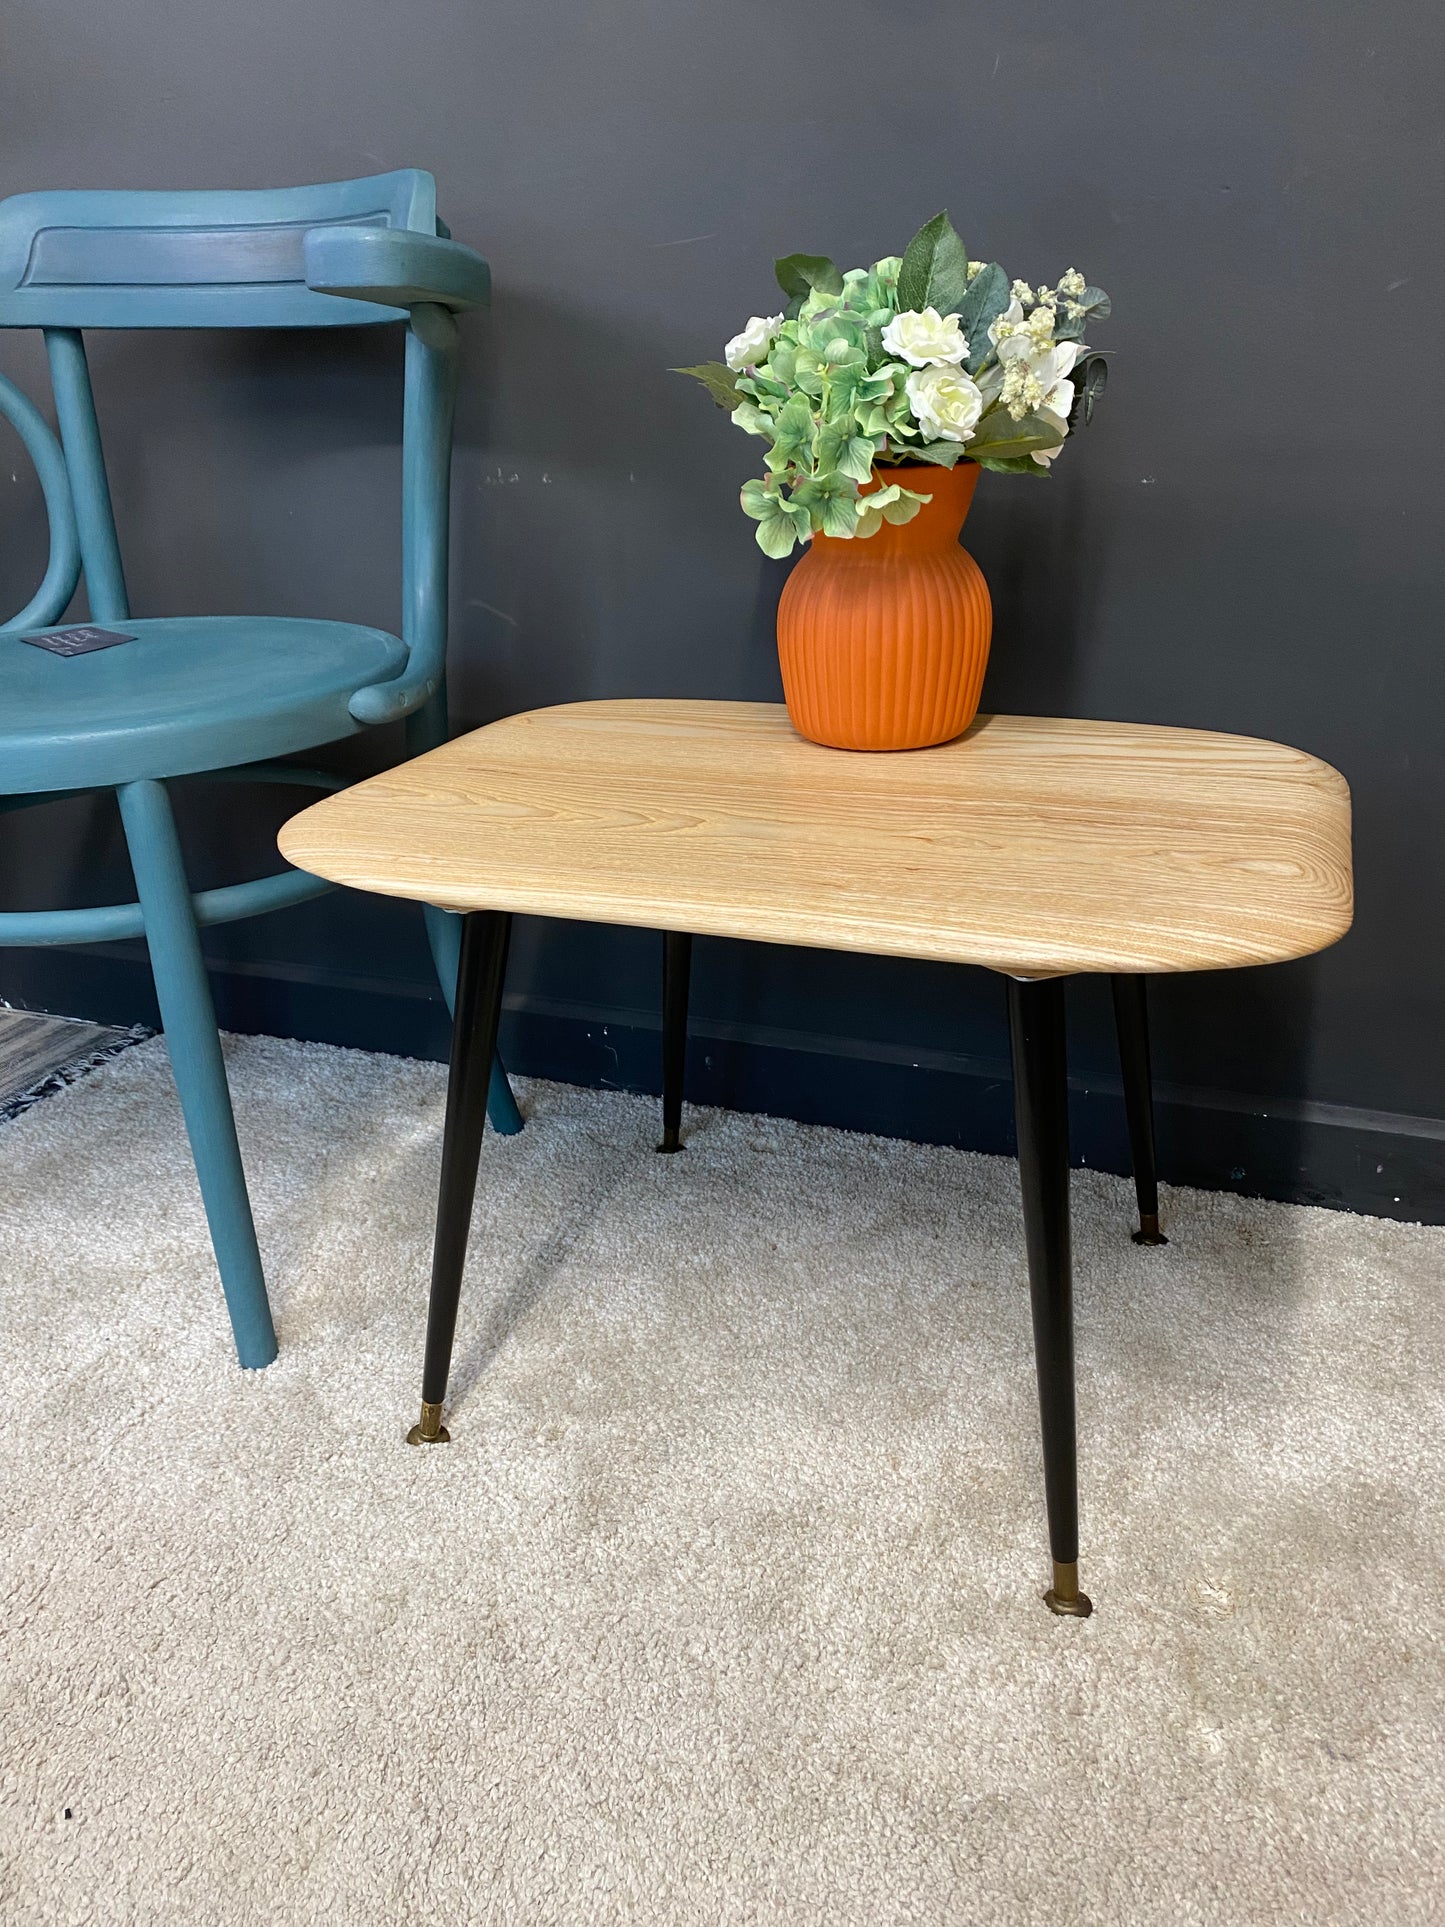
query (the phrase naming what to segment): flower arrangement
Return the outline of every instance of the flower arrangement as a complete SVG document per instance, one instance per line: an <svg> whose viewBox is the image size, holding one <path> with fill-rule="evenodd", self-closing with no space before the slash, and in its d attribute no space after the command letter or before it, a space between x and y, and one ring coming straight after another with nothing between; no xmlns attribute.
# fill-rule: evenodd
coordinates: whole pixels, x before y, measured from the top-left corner
<svg viewBox="0 0 1445 1927"><path fill-rule="evenodd" d="M818 531L835 538L869 537L882 525L908 522L929 498L878 471L928 464L952 468L962 457L1009 474L1045 475L1071 429L1090 420L1107 367L1099 352L1083 345L1086 326L1109 315L1109 298L1072 268L1052 288L1011 280L997 263L972 260L944 211L920 228L902 255L842 273L826 258L794 254L775 263L778 282L788 300L782 314L754 318L726 346L724 361L674 371L697 377L741 429L766 441L765 476L745 483L740 500L765 554L780 558Z"/></svg>

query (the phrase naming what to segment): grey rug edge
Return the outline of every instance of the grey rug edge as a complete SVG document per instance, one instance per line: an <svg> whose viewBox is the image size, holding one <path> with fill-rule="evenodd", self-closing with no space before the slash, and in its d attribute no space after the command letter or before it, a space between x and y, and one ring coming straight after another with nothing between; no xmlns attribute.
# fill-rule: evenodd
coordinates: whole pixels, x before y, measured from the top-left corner
<svg viewBox="0 0 1445 1927"><path fill-rule="evenodd" d="M112 1042L102 1046L90 1048L64 1060L24 1088L0 1099L0 1124L12 1121L48 1098L74 1085L127 1050L150 1039L158 1033L148 1026L137 1024L117 1032Z"/></svg>

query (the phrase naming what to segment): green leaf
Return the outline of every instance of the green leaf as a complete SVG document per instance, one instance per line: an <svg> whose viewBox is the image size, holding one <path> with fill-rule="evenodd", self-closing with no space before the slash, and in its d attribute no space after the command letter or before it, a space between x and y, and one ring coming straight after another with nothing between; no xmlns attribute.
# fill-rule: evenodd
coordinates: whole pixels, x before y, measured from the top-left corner
<svg viewBox="0 0 1445 1927"><path fill-rule="evenodd" d="M942 440L933 443L917 446L910 446L899 452L903 460L909 463L920 462L952 469L960 459L968 458L969 450L963 443Z"/></svg>
<svg viewBox="0 0 1445 1927"><path fill-rule="evenodd" d="M842 275L830 258L795 254L775 261L775 273L779 285L790 301L786 313L791 319L811 292L816 290L829 295L841 295L843 288Z"/></svg>
<svg viewBox="0 0 1445 1927"><path fill-rule="evenodd" d="M821 472L800 482L793 492L793 504L807 510L814 527L831 536L849 540L855 532L857 491L853 482L837 471Z"/></svg>
<svg viewBox="0 0 1445 1927"><path fill-rule="evenodd" d="M785 513L779 513L760 521L755 533L755 539L763 552L774 559L782 559L789 554L797 541L802 538L792 519Z"/></svg>
<svg viewBox="0 0 1445 1927"><path fill-rule="evenodd" d="M1027 475L1046 479L1051 472L1048 466L1034 462L1031 455L1009 459L996 459L979 456L979 466L992 472Z"/></svg>
<svg viewBox="0 0 1445 1927"><path fill-rule="evenodd" d="M960 327L970 345L970 352L965 367L974 374L995 351L987 333L991 323L1008 308L1011 298L1011 285L1003 269L996 263L989 263L976 274L959 309Z"/></svg>
<svg viewBox="0 0 1445 1927"><path fill-rule="evenodd" d="M883 521L896 526L909 522L932 497L904 489L897 484L891 484L859 499L855 505L858 522L857 535L864 538L874 535Z"/></svg>
<svg viewBox="0 0 1445 1927"><path fill-rule="evenodd" d="M985 418L967 450L970 457L981 462L1009 460L1028 455L1034 451L1055 448L1062 444L1065 436L1058 426L1036 413L1025 416L1020 422L1014 422L1006 410L1001 408Z"/></svg>
<svg viewBox="0 0 1445 1927"><path fill-rule="evenodd" d="M824 363L811 350L799 347L795 357L794 380L797 387L806 395L816 398L822 394Z"/></svg>
<svg viewBox="0 0 1445 1927"><path fill-rule="evenodd" d="M861 485L871 478L875 451L873 439L862 436L855 436L849 439L839 454L837 465L840 472Z"/></svg>
<svg viewBox="0 0 1445 1927"><path fill-rule="evenodd" d="M941 316L960 310L968 288L967 250L944 211L925 224L907 245L899 272L897 302L899 312L919 311L932 305Z"/></svg>
<svg viewBox="0 0 1445 1927"><path fill-rule="evenodd" d="M737 409L742 398L737 391L738 375L721 362L711 362L689 367L669 369L669 371L692 377L704 385L716 403L730 413Z"/></svg>
<svg viewBox="0 0 1445 1927"><path fill-rule="evenodd" d="M772 419L750 401L743 399L731 415L732 423L745 432L766 439L772 440L774 428Z"/></svg>
<svg viewBox="0 0 1445 1927"><path fill-rule="evenodd" d="M797 348L795 343L777 340L771 349L766 366L770 379L786 388L791 386L794 377Z"/></svg>
<svg viewBox="0 0 1445 1927"><path fill-rule="evenodd" d="M1091 321L1107 319L1111 311L1111 299L1100 289L1087 286L1075 303L1081 311L1075 316L1064 312L1062 299L1060 305L1060 317L1055 326L1055 340L1082 340Z"/></svg>
<svg viewBox="0 0 1445 1927"><path fill-rule="evenodd" d="M773 425L774 445L775 452L788 452L811 444L814 427L813 414L806 394L795 394L780 413Z"/></svg>
<svg viewBox="0 0 1445 1927"><path fill-rule="evenodd" d="M769 490L764 482L758 479L749 479L742 487L740 494L740 504L745 514L756 520L761 520L774 514L779 509L779 500L775 492Z"/></svg>
<svg viewBox="0 0 1445 1927"><path fill-rule="evenodd" d="M822 533L837 539L851 540L857 532L857 520L853 498L829 496L820 505Z"/></svg>
<svg viewBox="0 0 1445 1927"><path fill-rule="evenodd" d="M1076 390L1074 406L1069 415L1069 425L1071 429L1078 425L1087 426L1091 421L1094 408L1107 383L1108 367L1103 352L1095 351L1084 356L1076 365L1072 375Z"/></svg>

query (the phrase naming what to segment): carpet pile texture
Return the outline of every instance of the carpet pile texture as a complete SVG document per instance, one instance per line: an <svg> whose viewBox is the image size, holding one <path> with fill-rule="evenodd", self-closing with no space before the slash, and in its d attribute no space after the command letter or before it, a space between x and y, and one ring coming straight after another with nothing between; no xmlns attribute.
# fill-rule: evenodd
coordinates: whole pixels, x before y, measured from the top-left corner
<svg viewBox="0 0 1445 1927"><path fill-rule="evenodd" d="M439 1066L263 1039L228 1040L229 1063L283 1352L264 1374L236 1368L162 1041L144 1043L1 1128L0 1917L9 1927L88 1923L499 1923L1053 1927L1438 1922L1445 1857L1440 1775L1445 1231L1183 1191L1166 1194L1167 1249L1133 1247L1128 1186L1089 1172L1075 1177L1084 1580L1097 1612L1087 1623L1051 1618L1017 1173L1013 1163L733 1114L691 1113L685 1156L656 1157L656 1105L621 1095L524 1085L525 1132L486 1143L444 1449L402 1444L415 1410L445 1078Z"/></svg>

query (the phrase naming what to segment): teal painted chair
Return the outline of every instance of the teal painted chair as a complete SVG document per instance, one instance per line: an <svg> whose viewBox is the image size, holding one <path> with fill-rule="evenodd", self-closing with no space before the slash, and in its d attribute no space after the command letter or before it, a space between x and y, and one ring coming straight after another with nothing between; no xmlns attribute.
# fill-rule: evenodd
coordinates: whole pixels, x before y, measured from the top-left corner
<svg viewBox="0 0 1445 1927"><path fill-rule="evenodd" d="M165 779L184 775L341 788L335 779L276 760L402 718L410 754L444 740L450 461L459 313L488 299L489 269L437 220L432 176L406 169L365 179L270 192L35 192L0 201L0 326L44 331L60 437L15 385L0 377L0 407L35 461L51 525L48 568L32 601L0 630L0 809L11 810L80 791L114 790L119 804L139 901L93 909L0 913L0 945L74 944L146 936L171 1058L241 1365L262 1368L276 1356L275 1339L198 933L198 927L283 908L329 887L296 870L192 894L184 872ZM264 617L137 619L130 614L82 336L86 328L331 328L405 322L402 635L336 622ZM58 656L21 639L57 626L83 574L91 621L133 639L86 655ZM460 941L460 920L429 909L427 925L442 986L451 1003ZM499 1063L493 1069L489 1108L496 1128L515 1132L521 1121Z"/></svg>

